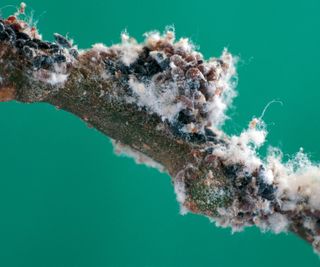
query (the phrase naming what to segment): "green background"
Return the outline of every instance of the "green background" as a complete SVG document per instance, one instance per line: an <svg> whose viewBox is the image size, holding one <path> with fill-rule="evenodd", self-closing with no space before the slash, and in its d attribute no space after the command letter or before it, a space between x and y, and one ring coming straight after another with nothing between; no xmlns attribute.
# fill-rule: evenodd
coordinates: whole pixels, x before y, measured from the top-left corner
<svg viewBox="0 0 320 267"><path fill-rule="evenodd" d="M320 261L307 244L291 234L261 234L255 227L233 235L229 229L217 228L204 217L193 215L181 216L169 177L145 166L137 165L131 159L115 156L109 140L98 132L89 128L79 119L72 115L45 104L0 103L0 266L64 266L68 267L79 266L97 267L108 266L144 266L148 267L195 266L319 266ZM319 66L320 58L320 4L319 0L291 1L185 1L150 1L145 0L129 1L103 1L99 0L81 1L60 0L50 1L31 0L26 3L35 13L39 28L45 39L52 39L52 32L69 34L82 49L96 42L103 42L108 45L118 42L120 32L125 29L140 40L143 32L155 29L163 30L166 25L174 25L178 36L191 37L206 57L219 55L225 46L234 54L241 57L238 67L239 76L238 97L229 113L233 120L228 122L225 128L229 133L239 133L254 115L260 115L263 108L272 99L283 100L284 106L276 104L270 107L265 116L269 131L268 144L281 147L286 155L295 153L302 145L314 161L320 160L319 86L320 80ZM18 5L18 1L1 1L1 6ZM13 10L11 6L1 9L6 16Z"/></svg>

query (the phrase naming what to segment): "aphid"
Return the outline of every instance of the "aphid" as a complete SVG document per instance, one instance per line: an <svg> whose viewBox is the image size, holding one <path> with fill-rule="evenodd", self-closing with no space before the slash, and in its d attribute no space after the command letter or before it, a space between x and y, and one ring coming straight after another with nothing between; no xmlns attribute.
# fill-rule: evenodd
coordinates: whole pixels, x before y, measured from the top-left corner
<svg viewBox="0 0 320 267"><path fill-rule="evenodd" d="M40 56L38 56L33 60L33 64L34 68L38 69L43 68L50 68L54 63L53 59L51 57L44 55Z"/></svg>
<svg viewBox="0 0 320 267"><path fill-rule="evenodd" d="M45 68L48 68L52 66L54 62L52 58L53 57L46 56L42 56L43 58L42 62L42 66Z"/></svg>
<svg viewBox="0 0 320 267"><path fill-rule="evenodd" d="M175 53L183 58L186 58L187 57L187 53L185 52L183 48L180 47L176 49L175 52Z"/></svg>
<svg viewBox="0 0 320 267"><path fill-rule="evenodd" d="M162 70L165 70L169 68L170 64L170 60L171 59L167 58L165 59L159 63L158 63Z"/></svg>
<svg viewBox="0 0 320 267"><path fill-rule="evenodd" d="M69 50L70 55L74 57L75 58L77 58L79 54L80 53L76 50L78 49L73 48Z"/></svg>
<svg viewBox="0 0 320 267"><path fill-rule="evenodd" d="M57 43L59 45L66 48L71 48L72 46L70 42L63 36L57 33L55 33L54 36L55 40Z"/></svg>
<svg viewBox="0 0 320 267"><path fill-rule="evenodd" d="M204 78L201 72L198 68L190 68L186 73L186 77L190 79L196 79L201 80L199 79L204 79Z"/></svg>
<svg viewBox="0 0 320 267"><path fill-rule="evenodd" d="M207 74L206 78L207 78L208 81L213 81L217 79L217 77L216 72L214 68L211 68Z"/></svg>
<svg viewBox="0 0 320 267"><path fill-rule="evenodd" d="M244 189L243 188L248 186L251 182L252 180L252 176L248 171L244 171L242 178L241 176L241 181L239 187L240 189Z"/></svg>
<svg viewBox="0 0 320 267"><path fill-rule="evenodd" d="M151 57L153 57L158 63L164 60L166 57L163 52L155 51L153 51L149 53Z"/></svg>
<svg viewBox="0 0 320 267"><path fill-rule="evenodd" d="M200 81L196 79L187 79L187 83L190 89L193 90L198 90L200 87Z"/></svg>
<svg viewBox="0 0 320 267"><path fill-rule="evenodd" d="M207 89L209 86L208 82L202 75L203 79L200 80L200 86L199 90L202 91L203 90L207 90Z"/></svg>
<svg viewBox="0 0 320 267"><path fill-rule="evenodd" d="M209 147L204 150L209 154L212 154L214 150L214 148L213 147Z"/></svg>
<svg viewBox="0 0 320 267"><path fill-rule="evenodd" d="M161 68L163 70L168 68L170 63L170 59L168 58L167 57L163 52L159 52L153 51L154 52L150 52L151 57L155 59L158 64Z"/></svg>
<svg viewBox="0 0 320 267"><path fill-rule="evenodd" d="M195 57L192 55L188 55L185 59L186 62L188 62L188 65L193 66L197 65L197 61Z"/></svg>
<svg viewBox="0 0 320 267"><path fill-rule="evenodd" d="M42 41L42 40L34 38L32 41L37 44L39 49L49 49L50 47L50 43Z"/></svg>
<svg viewBox="0 0 320 267"><path fill-rule="evenodd" d="M50 52L55 53L59 52L60 51L60 47L56 44L50 44Z"/></svg>
<svg viewBox="0 0 320 267"><path fill-rule="evenodd" d="M149 57L150 49L148 47L144 47L141 53L140 54L138 59L136 60L141 62L143 63L145 59Z"/></svg>
<svg viewBox="0 0 320 267"><path fill-rule="evenodd" d="M42 61L42 59L43 61L42 56L38 56L34 58L33 63L33 67L36 69L40 69L41 67Z"/></svg>
<svg viewBox="0 0 320 267"><path fill-rule="evenodd" d="M38 49L38 47L37 43L33 42L32 40L28 40L25 45L26 45L32 48L37 49Z"/></svg>
<svg viewBox="0 0 320 267"><path fill-rule="evenodd" d="M185 61L180 55L176 55L176 54L170 57L170 61L174 63L174 65L183 69L186 68L187 63Z"/></svg>
<svg viewBox="0 0 320 267"><path fill-rule="evenodd" d="M207 103L203 103L199 108L199 112L202 117L207 117L209 112L209 108Z"/></svg>
<svg viewBox="0 0 320 267"><path fill-rule="evenodd" d="M190 133L192 134L188 134L186 139L191 142L200 143L204 143L206 140L205 136L203 134L199 133Z"/></svg>
<svg viewBox="0 0 320 267"><path fill-rule="evenodd" d="M206 137L208 141L216 141L216 137L217 137L216 133L213 132L210 128L206 127L204 129Z"/></svg>
<svg viewBox="0 0 320 267"><path fill-rule="evenodd" d="M225 165L224 167L224 171L228 177L233 178L231 179L236 179L238 174L242 169L242 166L239 164L233 164L229 165Z"/></svg>
<svg viewBox="0 0 320 267"><path fill-rule="evenodd" d="M2 31L4 32L0 32L0 40L3 41L11 39L10 38L10 37L6 31Z"/></svg>
<svg viewBox="0 0 320 267"><path fill-rule="evenodd" d="M184 80L184 72L181 68L177 67L176 67L172 69L171 72L171 73L173 80L177 81L181 81Z"/></svg>
<svg viewBox="0 0 320 267"><path fill-rule="evenodd" d="M202 75L201 71L196 68L191 68L186 72L187 82L188 84L190 89L194 90L198 90L200 87L200 80L203 79L203 75Z"/></svg>
<svg viewBox="0 0 320 267"><path fill-rule="evenodd" d="M16 39L16 35L12 28L11 27L7 27L5 30L5 31L9 36L10 41L14 41Z"/></svg>
<svg viewBox="0 0 320 267"><path fill-rule="evenodd" d="M28 59L32 59L34 55L34 51L29 47L28 46L24 46L23 49L23 53Z"/></svg>
<svg viewBox="0 0 320 267"><path fill-rule="evenodd" d="M204 74L206 73L206 69L205 65L201 63L202 64L200 64L196 67L202 72L200 73Z"/></svg>
<svg viewBox="0 0 320 267"><path fill-rule="evenodd" d="M172 56L174 53L174 49L172 45L171 44L167 44L164 48L163 50L166 54L168 56Z"/></svg>
<svg viewBox="0 0 320 267"><path fill-rule="evenodd" d="M190 124L188 123L196 122L196 118L191 109L187 108L188 109L183 109L179 112L177 120L182 123L185 124Z"/></svg>
<svg viewBox="0 0 320 267"><path fill-rule="evenodd" d="M272 200L274 199L274 194L277 188L272 185L267 184L261 180L258 184L259 187L258 192L258 193L261 197L271 201Z"/></svg>
<svg viewBox="0 0 320 267"><path fill-rule="evenodd" d="M25 44L26 41L22 39L18 39L17 41L16 39L15 45L16 47L22 49Z"/></svg>
<svg viewBox="0 0 320 267"><path fill-rule="evenodd" d="M106 69L110 71L112 73L110 74L115 74L117 67L116 69L116 65L115 62L108 58L104 60L104 62Z"/></svg>
<svg viewBox="0 0 320 267"><path fill-rule="evenodd" d="M160 73L156 74L153 78L153 79L156 83L161 84L166 83L164 82L168 79L168 75L165 75L165 73ZM162 90L162 89L166 89L165 88L161 88L161 92L162 91L163 92L166 90Z"/></svg>
<svg viewBox="0 0 320 267"><path fill-rule="evenodd" d="M204 86L200 86L199 90L204 96L207 101L210 100L211 96L212 96L212 92L209 92L207 85L205 84Z"/></svg>
<svg viewBox="0 0 320 267"><path fill-rule="evenodd" d="M132 63L129 68L123 64L121 63L119 67L121 73L126 74L130 74L128 73L132 72L136 74L141 76L145 76L147 75L147 71L144 65L139 61L135 61L137 62Z"/></svg>
<svg viewBox="0 0 320 267"><path fill-rule="evenodd" d="M193 96L195 97L193 98L197 101L196 102L195 104L200 106L202 104L206 102L206 100L204 96L200 91L196 91Z"/></svg>
<svg viewBox="0 0 320 267"><path fill-rule="evenodd" d="M217 65L217 66L221 67L223 64L224 63L222 59L216 59Z"/></svg>
<svg viewBox="0 0 320 267"><path fill-rule="evenodd" d="M170 125L170 129L173 134L177 136L182 137L182 133L183 134L181 130L181 129L184 125L180 122L176 120L174 121L173 122L168 125Z"/></svg>
<svg viewBox="0 0 320 267"><path fill-rule="evenodd" d="M120 63L118 67L118 68L121 72L123 74L128 75L130 72L130 68L127 66L121 63Z"/></svg>
<svg viewBox="0 0 320 267"><path fill-rule="evenodd" d="M5 29L4 24L0 22L0 32L3 32Z"/></svg>
<svg viewBox="0 0 320 267"><path fill-rule="evenodd" d="M31 39L29 35L23 32L16 32L16 35L17 39L30 40Z"/></svg>
<svg viewBox="0 0 320 267"><path fill-rule="evenodd" d="M161 71L161 67L159 65L156 61L156 60L150 57L149 56L147 63L145 63L146 74L150 76L152 76Z"/></svg>
<svg viewBox="0 0 320 267"><path fill-rule="evenodd" d="M63 55L57 54L53 56L53 58L54 62L59 63L67 62L66 61L66 57Z"/></svg>

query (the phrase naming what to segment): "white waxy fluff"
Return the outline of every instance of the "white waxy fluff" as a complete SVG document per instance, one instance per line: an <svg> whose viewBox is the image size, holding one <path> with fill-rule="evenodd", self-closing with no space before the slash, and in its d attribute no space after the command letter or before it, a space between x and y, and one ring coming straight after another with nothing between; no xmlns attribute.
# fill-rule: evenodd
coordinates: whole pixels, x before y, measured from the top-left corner
<svg viewBox="0 0 320 267"><path fill-rule="evenodd" d="M163 166L146 155L132 148L114 140L111 140L112 144L113 144L114 150L117 155L121 155L126 156L133 158L136 163L139 164L143 164L149 167L158 169L160 172L164 172L165 170Z"/></svg>
<svg viewBox="0 0 320 267"><path fill-rule="evenodd" d="M138 81L132 77L129 80L129 85L133 91L136 96L138 101L137 104L142 107L147 107L151 112L155 112L160 115L163 120L167 119L172 122L174 118L181 109L182 105L180 102L175 103L178 93L177 89L174 83L169 84L169 88L166 88L165 92L158 93L156 89L155 90L155 85L152 81L148 84L143 83Z"/></svg>

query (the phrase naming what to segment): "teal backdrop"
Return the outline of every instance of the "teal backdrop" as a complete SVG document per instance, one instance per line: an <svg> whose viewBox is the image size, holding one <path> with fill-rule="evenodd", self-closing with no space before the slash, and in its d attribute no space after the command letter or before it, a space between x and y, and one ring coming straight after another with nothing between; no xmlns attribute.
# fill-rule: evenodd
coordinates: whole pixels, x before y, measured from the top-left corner
<svg viewBox="0 0 320 267"><path fill-rule="evenodd" d="M218 228L203 217L190 214L181 217L169 176L152 169L134 163L132 159L114 156L110 140L72 115L45 104L35 104L29 105L11 102L0 105L0 266L65 267L102 267L109 266L156 267L259 266L264 267L293 266L320 266L320 259L305 242L291 234L260 233L255 227L232 235L229 229ZM241 59L238 65L239 81L238 89L239 95L229 113L232 118L224 127L228 133L239 133L255 115L259 115L269 100L276 99L283 101L283 106L274 103L264 116L269 132L267 145L280 146L286 155L294 154L302 146L315 162L320 160L320 123L319 119L320 77L320 15L320 0L288 1L271 0L265 1L201 1L93 0L88 1L58 0L52 1L28 0L28 12L34 9L34 16L45 39L52 40L52 33L69 34L81 48L88 48L92 43L101 42L110 45L119 41L120 32L125 29L140 41L144 32L156 29L162 30L168 25L175 25L177 37L188 36L196 43L205 56L219 56L224 47L228 47L230 51ZM19 0L4 0L0 3L4 16L15 10L8 5L19 5Z"/></svg>

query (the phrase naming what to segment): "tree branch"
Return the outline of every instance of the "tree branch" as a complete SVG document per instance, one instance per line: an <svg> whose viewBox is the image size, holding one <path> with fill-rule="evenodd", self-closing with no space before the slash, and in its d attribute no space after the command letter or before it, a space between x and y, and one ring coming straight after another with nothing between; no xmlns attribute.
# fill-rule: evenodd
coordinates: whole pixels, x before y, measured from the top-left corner
<svg viewBox="0 0 320 267"><path fill-rule="evenodd" d="M163 35L154 32L148 35L145 42L140 44L125 34L122 35L122 43L111 47L96 44L92 49L81 51L63 36L55 34L55 42L43 41L35 28L26 24L19 16L22 11L0 22L0 101L14 100L28 103L45 102L72 113L114 140L116 147L153 166L161 166L171 175L182 213L189 211L207 216L221 226L231 226L235 232L246 226L255 225L265 230L272 230L276 233L289 230L294 232L313 245L315 250L320 251L320 227L319 223L320 201L317 195L320 191L319 167L311 164L301 151L292 162L282 163L279 151L272 151L267 159L260 159L257 155L257 150L264 141L266 134L261 118L254 119L246 130L239 136L228 136L222 132L220 127L225 119L225 111L234 96L235 59L226 50L220 58L204 59L185 38L175 42L173 32L169 31Z"/></svg>

